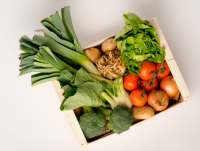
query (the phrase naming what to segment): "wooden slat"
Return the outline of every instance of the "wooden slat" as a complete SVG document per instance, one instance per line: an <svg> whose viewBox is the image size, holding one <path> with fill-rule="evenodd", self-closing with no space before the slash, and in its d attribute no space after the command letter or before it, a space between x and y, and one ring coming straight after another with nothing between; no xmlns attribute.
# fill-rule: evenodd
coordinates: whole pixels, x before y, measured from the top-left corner
<svg viewBox="0 0 200 151"><path fill-rule="evenodd" d="M157 34L158 38L160 42L160 45L165 47L166 56L166 60L169 67L174 78L181 93L184 100L185 101L189 100L190 98L191 100L191 95L187 87L185 82L179 69L176 62L168 45L166 40L158 23L156 19L157 18L152 18L154 19L149 20L149 22L154 28Z"/></svg>
<svg viewBox="0 0 200 151"><path fill-rule="evenodd" d="M73 110L69 110L71 111L65 111L65 113L67 117L72 129L74 133L78 143L80 147L87 145L88 143L84 135L77 119ZM61 94L64 92L63 88L62 90L58 81L52 81L54 87L61 103L62 103L62 102L64 98L65 97Z"/></svg>
<svg viewBox="0 0 200 151"><path fill-rule="evenodd" d="M110 38L115 36L116 35L111 35L113 36L110 36L101 40L90 45L84 48L83 50L88 49L86 48L96 47L100 46L106 39Z"/></svg>

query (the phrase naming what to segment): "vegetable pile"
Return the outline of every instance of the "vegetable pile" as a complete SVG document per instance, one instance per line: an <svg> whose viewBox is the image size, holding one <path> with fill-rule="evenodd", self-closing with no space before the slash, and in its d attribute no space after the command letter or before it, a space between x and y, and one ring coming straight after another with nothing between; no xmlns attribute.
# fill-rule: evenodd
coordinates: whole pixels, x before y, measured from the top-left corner
<svg viewBox="0 0 200 151"><path fill-rule="evenodd" d="M132 13L124 14L126 25L116 36L106 39L101 46L88 48L83 50L79 43L72 23L69 6L61 8L61 18L58 12L40 21L49 30L35 30L38 32L42 32L45 36L35 35L32 40L27 36L22 36L19 41L20 43L20 48L23 52L19 56L20 64L20 76L28 73L37 72L31 76L32 87L50 81L57 80L64 91L63 95L64 99L61 104L60 111L74 110L84 135L88 138L93 138L98 135L107 130L111 130L116 133L120 134L128 130L135 120L148 119L158 112L166 109L169 103L169 98L173 97L180 92L173 78L170 74L170 70L165 59L165 55L164 48L161 49L157 35L154 29L147 20L142 20L136 15Z"/></svg>

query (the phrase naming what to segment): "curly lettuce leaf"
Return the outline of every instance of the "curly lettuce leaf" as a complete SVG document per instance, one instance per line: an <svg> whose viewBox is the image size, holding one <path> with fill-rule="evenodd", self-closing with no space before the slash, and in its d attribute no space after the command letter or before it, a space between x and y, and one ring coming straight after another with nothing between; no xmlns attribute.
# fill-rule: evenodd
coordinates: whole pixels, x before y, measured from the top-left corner
<svg viewBox="0 0 200 151"><path fill-rule="evenodd" d="M164 51L163 50L160 46L160 45L156 32L153 27L149 23L147 20L142 20L136 15L132 13L127 13L129 14L124 14L124 18L126 25L120 32L119 31L115 37L115 38L117 45L118 50L120 50L122 54L122 62L124 62L125 63L127 67L127 71L124 73L130 73L138 75L138 71L141 70L141 65L142 61L147 60L160 63L162 59ZM129 29L130 30L125 30L125 29Z"/></svg>

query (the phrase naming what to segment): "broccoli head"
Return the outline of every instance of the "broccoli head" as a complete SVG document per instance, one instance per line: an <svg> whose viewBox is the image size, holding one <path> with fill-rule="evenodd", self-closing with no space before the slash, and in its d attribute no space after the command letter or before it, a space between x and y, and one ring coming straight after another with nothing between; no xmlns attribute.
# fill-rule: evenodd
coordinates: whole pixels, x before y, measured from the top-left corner
<svg viewBox="0 0 200 151"><path fill-rule="evenodd" d="M115 107L113 111L110 115L109 122L107 125L109 129L112 129L115 133L119 134L125 131L129 130L129 129L133 122L133 117L131 113L131 111L129 107L125 106L124 106L119 105Z"/></svg>
<svg viewBox="0 0 200 151"><path fill-rule="evenodd" d="M87 138L91 138L102 132L106 123L106 119L105 119L104 115L103 115L100 113L95 113L92 108L93 107L85 107L87 106L83 107L83 110L84 114L80 116L79 121L79 123L82 129L84 134Z"/></svg>

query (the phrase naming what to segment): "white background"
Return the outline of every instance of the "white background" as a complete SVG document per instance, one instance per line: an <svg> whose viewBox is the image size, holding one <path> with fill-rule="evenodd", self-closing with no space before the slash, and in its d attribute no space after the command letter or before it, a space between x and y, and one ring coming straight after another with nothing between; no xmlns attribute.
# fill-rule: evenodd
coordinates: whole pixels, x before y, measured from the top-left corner
<svg viewBox="0 0 200 151"><path fill-rule="evenodd" d="M0 138L0 151L70 151L74 150L91 151L113 150L118 151L126 150L135 151L200 151L200 105L199 101L200 95L200 91L199 87L200 83L200 45L200 15L200 0L114 0L70 0L1 0L0 5L0 70ZM84 47L106 37L116 33L125 25L123 17L124 13L132 12L144 19L149 19L156 17L176 60L181 72L192 95L192 99L187 102L173 108L166 112L135 126L128 131L120 135L113 135L79 149L79 147L65 114L59 110L60 103L51 82L33 87L31 87L30 74L18 77L19 62L18 57L20 52L18 39L23 35L27 35L31 37L35 34L34 30L44 28L40 23L41 20L49 16L67 5L71 5L71 12L73 24L80 43Z"/></svg>

